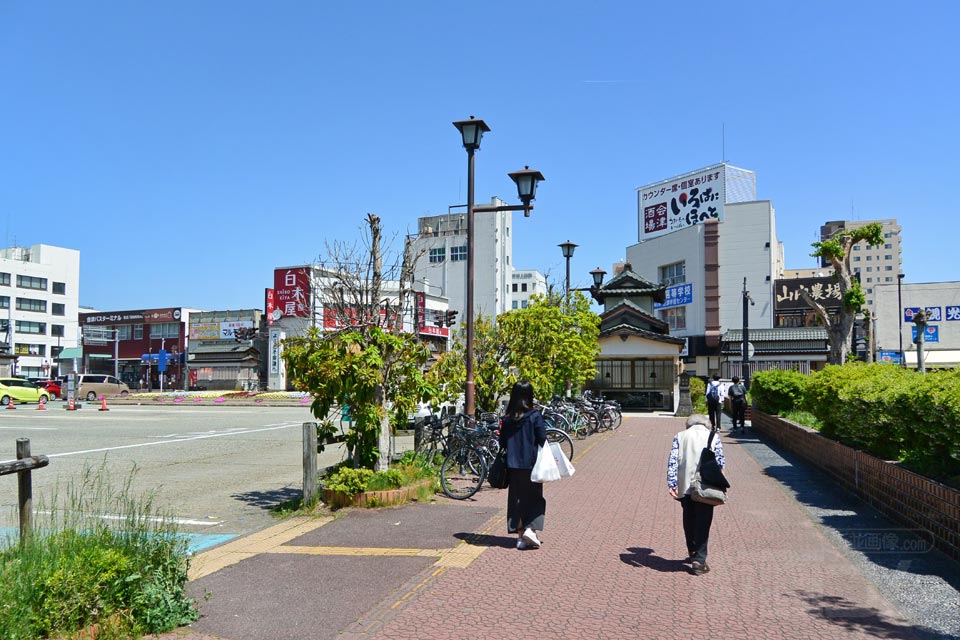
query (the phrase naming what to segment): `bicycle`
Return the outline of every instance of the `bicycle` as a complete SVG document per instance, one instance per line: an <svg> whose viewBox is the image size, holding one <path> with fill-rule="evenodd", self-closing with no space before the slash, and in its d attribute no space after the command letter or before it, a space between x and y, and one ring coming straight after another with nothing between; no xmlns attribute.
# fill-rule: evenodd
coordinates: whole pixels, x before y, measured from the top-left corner
<svg viewBox="0 0 960 640"><path fill-rule="evenodd" d="M492 460L496 454L490 451L492 431L487 424L482 423L476 427L471 428L472 418L458 414L453 420L460 426L451 426L447 444L449 449L440 468L440 481L442 490L449 498L461 500L471 497L481 488L488 472L488 460Z"/></svg>

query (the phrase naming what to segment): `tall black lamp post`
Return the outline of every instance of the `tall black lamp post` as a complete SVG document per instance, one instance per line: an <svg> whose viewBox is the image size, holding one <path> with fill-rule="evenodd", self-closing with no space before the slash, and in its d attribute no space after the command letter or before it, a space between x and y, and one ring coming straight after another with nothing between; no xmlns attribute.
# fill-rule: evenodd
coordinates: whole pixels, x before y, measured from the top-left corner
<svg viewBox="0 0 960 640"><path fill-rule="evenodd" d="M742 364L744 383L745 387L749 389L750 383L750 356L749 349L750 345L749 340L749 305L754 305L755 303L746 287L746 277L744 277L743 283L742 302L743 308L742 325Z"/></svg>
<svg viewBox="0 0 960 640"><path fill-rule="evenodd" d="M474 206L474 156L480 145L483 134L491 130L483 120L471 116L468 120L456 121L452 123L461 133L463 145L468 156L467 205L467 269L465 322L466 326L466 355L465 411L468 416L475 415L474 360L473 348L474 339L474 212L524 211L525 217L529 217L535 197L538 183L544 180L544 176L538 171L527 168L507 174L516 184L522 205L486 206Z"/></svg>
<svg viewBox="0 0 960 640"><path fill-rule="evenodd" d="M561 249L563 257L565 258L566 264L565 298L567 304L569 304L569 295L571 290L570 285L570 261L574 254L575 249L578 245L569 241L567 241L558 245Z"/></svg>
<svg viewBox="0 0 960 640"><path fill-rule="evenodd" d="M905 356L903 346L903 324L902 287L902 283L905 274L898 272L897 279L898 303L898 318L897 322L899 338L899 345L900 361L901 367L906 368Z"/></svg>

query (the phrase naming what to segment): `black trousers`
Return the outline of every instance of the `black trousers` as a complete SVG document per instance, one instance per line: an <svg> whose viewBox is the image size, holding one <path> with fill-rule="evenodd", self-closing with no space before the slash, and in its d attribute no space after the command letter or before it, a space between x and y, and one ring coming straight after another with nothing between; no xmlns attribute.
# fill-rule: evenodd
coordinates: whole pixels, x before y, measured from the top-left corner
<svg viewBox="0 0 960 640"><path fill-rule="evenodd" d="M509 475L507 517L507 527L508 533L516 533L528 527L536 531L543 531L546 503L543 494L543 484L530 482L531 469L519 469L509 468Z"/></svg>
<svg viewBox="0 0 960 640"><path fill-rule="evenodd" d="M707 404L708 408L708 414L712 427L719 429L721 425L722 404L718 403L712 403L708 400Z"/></svg>
<svg viewBox="0 0 960 640"><path fill-rule="evenodd" d="M745 420L746 408L747 406L745 401L739 402L734 400L731 404L732 408L732 416L733 428L742 427L740 428L745 428Z"/></svg>
<svg viewBox="0 0 960 640"><path fill-rule="evenodd" d="M684 496L680 501L682 509L682 520L687 550L694 560L702 563L706 563L709 534L712 523L714 505L697 502L688 496Z"/></svg>

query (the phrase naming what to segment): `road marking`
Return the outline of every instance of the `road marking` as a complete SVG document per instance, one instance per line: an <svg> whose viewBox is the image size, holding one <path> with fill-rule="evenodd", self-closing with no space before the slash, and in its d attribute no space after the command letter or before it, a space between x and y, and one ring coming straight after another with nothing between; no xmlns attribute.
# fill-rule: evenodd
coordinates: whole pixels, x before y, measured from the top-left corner
<svg viewBox="0 0 960 640"><path fill-rule="evenodd" d="M143 521L159 523L166 522L174 523L180 525L207 526L214 526L223 524L223 521L198 520L175 518L153 517L142 517ZM115 521L123 521L129 518L126 516L107 514L90 514L83 517ZM35 513L39 515L50 515L54 512L47 510L36 510Z"/></svg>
<svg viewBox="0 0 960 640"><path fill-rule="evenodd" d="M56 428L46 427L0 427L0 429L9 430L26 430L30 431L37 430L59 430Z"/></svg>
<svg viewBox="0 0 960 640"><path fill-rule="evenodd" d="M47 455L48 458L54 458L103 452L159 445L184 442L228 436L241 435L285 429L295 427L300 427L301 423L298 422L294 423L282 424L279 426L269 426L261 428L249 429L242 431L231 431L185 437L174 439L108 447L52 454Z"/></svg>

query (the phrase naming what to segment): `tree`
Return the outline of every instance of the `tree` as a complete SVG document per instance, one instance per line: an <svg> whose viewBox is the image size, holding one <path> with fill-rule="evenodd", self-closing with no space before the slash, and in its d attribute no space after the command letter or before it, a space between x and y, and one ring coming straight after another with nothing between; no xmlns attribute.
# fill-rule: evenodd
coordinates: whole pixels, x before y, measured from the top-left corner
<svg viewBox="0 0 960 640"><path fill-rule="evenodd" d="M813 243L814 251L811 255L828 261L834 270L833 276L839 288L841 296L840 312L835 316L830 316L825 307L802 290L801 295L816 312L821 319L828 332L828 342L829 346L828 363L842 365L845 361L849 352L852 333L856 314L865 302L865 296L860 283L854 276L850 265L851 259L851 248L857 243L863 241L870 246L883 245L883 226L878 223L872 223L858 228L840 232L829 239Z"/></svg>
<svg viewBox="0 0 960 640"><path fill-rule="evenodd" d="M390 270L400 276L395 298L386 297L386 281L382 263L380 218L368 213L368 244L362 248L336 244L327 247L328 258L314 273L320 274L311 285L312 295L322 306L323 332L316 325L316 311L311 311L311 325L304 334L285 340L283 356L293 388L311 393L314 399L310 408L328 433L333 429L328 413L334 405L349 406L353 422L345 442L355 465L383 470L389 466L390 422L403 423L418 401L431 395L431 388L424 379L422 369L429 356L429 350L412 336L402 333L404 302L410 292L413 269L407 262L415 259L406 246L401 266Z"/></svg>

